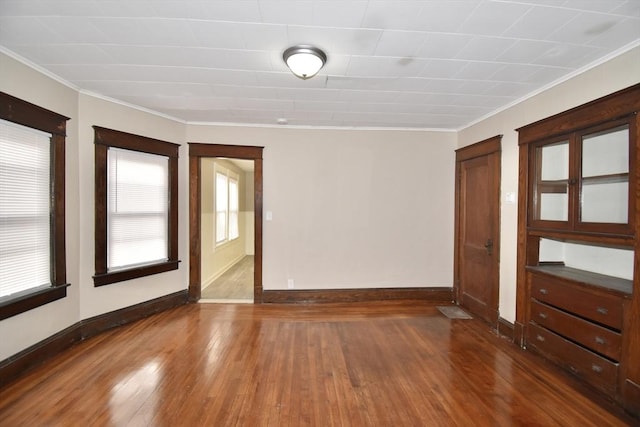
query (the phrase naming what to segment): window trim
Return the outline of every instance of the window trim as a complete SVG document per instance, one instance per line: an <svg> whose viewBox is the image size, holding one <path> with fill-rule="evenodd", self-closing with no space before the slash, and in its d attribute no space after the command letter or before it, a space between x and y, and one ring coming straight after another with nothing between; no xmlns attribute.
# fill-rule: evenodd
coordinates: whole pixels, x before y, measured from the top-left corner
<svg viewBox="0 0 640 427"><path fill-rule="evenodd" d="M37 287L0 299L0 320L19 314L65 297L67 293L66 289L69 285L66 281L65 200L65 159L66 123L69 118L36 105L4 93L0 91L0 119L8 121L45 132L51 134L51 229L51 286Z"/></svg>
<svg viewBox="0 0 640 427"><path fill-rule="evenodd" d="M93 126L94 130L95 160L95 274L93 278L95 287L101 286L151 275L178 269L179 262L178 257L178 154L179 144L164 141L97 126ZM107 272L107 152L110 147L125 149L169 157L169 175L168 184L169 188L168 249L168 260L163 262L145 265L111 272Z"/></svg>

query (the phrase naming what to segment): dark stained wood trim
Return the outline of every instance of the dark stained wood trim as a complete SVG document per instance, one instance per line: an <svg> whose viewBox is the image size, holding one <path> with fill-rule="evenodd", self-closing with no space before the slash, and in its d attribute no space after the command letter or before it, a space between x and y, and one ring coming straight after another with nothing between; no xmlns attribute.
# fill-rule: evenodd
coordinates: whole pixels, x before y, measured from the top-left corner
<svg viewBox="0 0 640 427"><path fill-rule="evenodd" d="M422 288L377 288L355 289L315 290L267 290L263 291L263 303L333 303L398 300L410 300L429 301L439 303L452 303L453 299L452 288L444 287L426 287Z"/></svg>
<svg viewBox="0 0 640 427"><path fill-rule="evenodd" d="M255 227L254 236L254 303L259 303L263 302L262 272L263 256L262 250L263 244L263 225L262 221L263 215L263 162L262 158L255 158L254 163L254 229Z"/></svg>
<svg viewBox="0 0 640 427"><path fill-rule="evenodd" d="M636 383L630 379L626 379L623 386L623 404L626 410L633 414L640 419L640 384Z"/></svg>
<svg viewBox="0 0 640 427"><path fill-rule="evenodd" d="M178 253L178 168L179 144L164 141L97 126L93 126L94 130L95 178L95 225L94 232L95 242L94 261L95 265L94 286L102 286L177 269L179 264ZM168 157L169 215L167 261L151 265L113 272L107 272L107 159L109 146Z"/></svg>
<svg viewBox="0 0 640 427"><path fill-rule="evenodd" d="M190 142L189 145L189 155L196 157L230 157L249 160L262 159L262 153L264 147L256 146L225 145L221 144L213 144ZM212 155L210 153L227 153L227 154ZM228 153L233 152L232 156L228 154Z"/></svg>
<svg viewBox="0 0 640 427"><path fill-rule="evenodd" d="M262 222L263 204L263 166L262 155L264 147L195 143L189 143L189 234L190 238L189 271L189 301L198 301L201 296L201 223L200 213L201 209L201 174L200 159L214 157L236 158L254 160L254 213L255 217L254 232L254 304L263 303L262 270L262 234L263 226Z"/></svg>
<svg viewBox="0 0 640 427"><path fill-rule="evenodd" d="M537 140L591 126L598 123L609 121L636 111L640 110L640 83L629 87L560 113L516 129L519 134L519 144L528 144Z"/></svg>
<svg viewBox="0 0 640 427"><path fill-rule="evenodd" d="M183 290L131 306L83 320L79 322L81 335L82 339L87 339L107 330L130 323L149 316L187 303L187 290Z"/></svg>
<svg viewBox="0 0 640 427"><path fill-rule="evenodd" d="M460 303L459 291L460 285L460 261L461 251L459 242L461 223L460 213L461 181L461 162L483 156L489 156L488 163L494 173L491 177L492 187L495 191L492 198L492 220L494 251L496 262L494 269L494 286L491 292L490 303L492 307L491 318L492 326L497 327L498 316L500 272L499 268L500 246L500 201L501 179L501 145L502 135L498 135L456 150L455 185L454 218L454 272L453 297L455 302Z"/></svg>
<svg viewBox="0 0 640 427"><path fill-rule="evenodd" d="M51 221L51 236L53 236L52 267L52 279L54 285L59 286L66 284L66 205L66 185L65 148L66 142L64 136L54 135L51 139L51 150L53 169L51 172L52 190L52 207L50 215Z"/></svg>
<svg viewBox="0 0 640 427"><path fill-rule="evenodd" d="M189 301L194 302L198 301L201 297L201 262L200 260L201 252L201 166L200 157L189 155L189 245L190 249L189 256L189 284L188 289Z"/></svg>
<svg viewBox="0 0 640 427"><path fill-rule="evenodd" d="M69 118L36 105L12 96L0 91L0 118L9 121L56 135L58 135L64 138L66 135L66 122Z"/></svg>
<svg viewBox="0 0 640 427"><path fill-rule="evenodd" d="M529 175L527 162L529 149L527 145L519 145L519 152L518 213L517 252L516 279L516 322L515 337L516 341L520 346L524 346L524 336L526 332L526 325L529 317L528 312L530 293L530 288L527 279L526 267L529 256L527 249L527 221L529 208L528 203Z"/></svg>
<svg viewBox="0 0 640 427"><path fill-rule="evenodd" d="M59 332L0 362L0 387L3 387L24 373L37 366L43 363L47 360L71 347L74 344L81 341L80 324L77 323Z"/></svg>
<svg viewBox="0 0 640 427"><path fill-rule="evenodd" d="M514 343L520 347L524 347L525 343L524 337L525 335L525 328L523 324L517 321L514 324Z"/></svg>
<svg viewBox="0 0 640 427"><path fill-rule="evenodd" d="M0 362L0 387L2 387L26 372L69 348L77 342L93 337L106 330L132 322L171 308L186 304L187 300L187 290L177 292L129 307L111 312L78 322L71 326L59 332Z"/></svg>
<svg viewBox="0 0 640 427"><path fill-rule="evenodd" d="M32 309L66 297L68 284L64 284L57 286L49 286L36 289L32 289L10 296L11 298L5 301L0 302L0 320L8 318Z"/></svg>
<svg viewBox="0 0 640 427"><path fill-rule="evenodd" d="M497 326L497 331L499 335L507 337L510 341L514 342L514 328L515 330L514 324L503 318L499 316Z"/></svg>
<svg viewBox="0 0 640 427"><path fill-rule="evenodd" d="M178 158L180 144L173 143L143 136L97 126L93 126L94 132L94 143L98 145L104 145L108 147L114 147L170 157L171 158Z"/></svg>
<svg viewBox="0 0 640 427"><path fill-rule="evenodd" d="M51 186L52 190L50 210L51 238L51 288L30 290L6 299L0 306L0 320L4 319L65 297L67 292L66 273L66 264L65 193L66 189L65 176L65 157L66 123L69 118L7 94L0 91L0 119L15 123L52 134L50 141L51 167Z"/></svg>
<svg viewBox="0 0 640 427"><path fill-rule="evenodd" d="M178 269L180 261L169 261L160 263L107 273L93 276L94 286L97 287L125 281L145 276L161 273Z"/></svg>
<svg viewBox="0 0 640 427"><path fill-rule="evenodd" d="M461 161L483 156L496 152L501 152L501 140L504 135L497 135L495 136L456 150L456 161Z"/></svg>

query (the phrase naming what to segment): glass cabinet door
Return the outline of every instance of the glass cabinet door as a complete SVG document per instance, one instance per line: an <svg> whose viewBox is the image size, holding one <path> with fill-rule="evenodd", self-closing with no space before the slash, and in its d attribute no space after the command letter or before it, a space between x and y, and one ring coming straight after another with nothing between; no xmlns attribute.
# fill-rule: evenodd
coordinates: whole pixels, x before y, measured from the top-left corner
<svg viewBox="0 0 640 427"><path fill-rule="evenodd" d="M569 140L558 142L536 147L536 167L534 191L535 208L533 212L533 220L552 221L568 221L569 215Z"/></svg>
<svg viewBox="0 0 640 427"><path fill-rule="evenodd" d="M581 144L580 213L579 222L584 223L600 223L623 224L628 223L629 179L629 125L623 125L614 128L581 136Z"/></svg>

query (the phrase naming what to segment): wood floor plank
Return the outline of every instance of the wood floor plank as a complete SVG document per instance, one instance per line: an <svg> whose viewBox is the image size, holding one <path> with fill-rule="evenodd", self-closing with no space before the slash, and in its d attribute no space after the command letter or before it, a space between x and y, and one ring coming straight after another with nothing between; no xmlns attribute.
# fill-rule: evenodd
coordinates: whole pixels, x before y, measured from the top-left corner
<svg viewBox="0 0 640 427"><path fill-rule="evenodd" d="M478 320L454 320L446 318L430 304L400 301L383 303L294 305L196 304L179 307L102 334L78 344L0 390L0 426L283 426L613 426L640 425L640 420L630 418L617 407L559 369L506 341Z"/></svg>

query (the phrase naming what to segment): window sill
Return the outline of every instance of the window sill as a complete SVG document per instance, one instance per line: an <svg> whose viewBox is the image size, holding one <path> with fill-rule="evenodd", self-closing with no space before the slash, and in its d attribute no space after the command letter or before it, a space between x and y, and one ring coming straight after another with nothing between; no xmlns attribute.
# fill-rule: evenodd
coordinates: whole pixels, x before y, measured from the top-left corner
<svg viewBox="0 0 640 427"><path fill-rule="evenodd" d="M31 289L12 295L6 297L0 298L0 321L8 318L66 297L68 284L62 284L64 285L39 287Z"/></svg>
<svg viewBox="0 0 640 427"><path fill-rule="evenodd" d="M162 263L147 265L119 271L101 274L97 274L93 276L94 282L94 287L102 286L124 281L147 276L160 273L178 269L179 260L175 260L171 261L167 261Z"/></svg>

